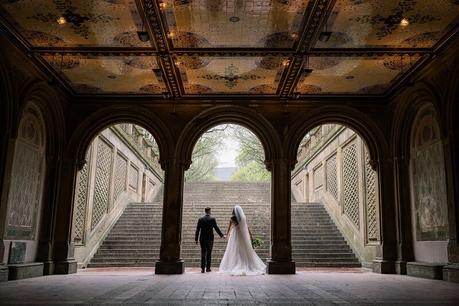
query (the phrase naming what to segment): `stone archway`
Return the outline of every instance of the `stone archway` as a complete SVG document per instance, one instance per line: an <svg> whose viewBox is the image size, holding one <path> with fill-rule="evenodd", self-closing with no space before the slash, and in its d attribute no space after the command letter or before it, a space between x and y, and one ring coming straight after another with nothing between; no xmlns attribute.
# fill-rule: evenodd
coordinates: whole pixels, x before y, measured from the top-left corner
<svg viewBox="0 0 459 306"><path fill-rule="evenodd" d="M199 267L200 261L200 246L195 244L195 232L198 219L204 215L204 208L210 207L212 215L216 220L221 231L224 235L228 227L228 223L235 205L240 205L244 212L253 237L262 244L254 250L263 261L269 257L271 218L270 172L266 170L265 155L262 144L257 136L249 129L239 124L226 122L213 125L201 134L196 142L192 157L193 162L185 174L185 178L183 202L181 255L188 267ZM213 179L210 175L199 175L203 159L207 164L218 163L218 154L225 155L225 143L231 139L231 146L238 148L242 151L250 150L252 156L246 159L251 160L250 165L235 165L225 170L233 170L236 176L224 175L219 179L217 174ZM225 251L227 241L215 236L212 255L212 267L218 267ZM247 172L259 174L263 173L262 177L248 174ZM204 147L210 143L218 143L218 145ZM235 149L232 154L237 154ZM233 156L235 162L237 157Z"/></svg>
<svg viewBox="0 0 459 306"><path fill-rule="evenodd" d="M169 131L161 120L153 113L147 109L140 107L114 107L102 108L79 122L76 127L65 150L61 172L66 174L61 176L61 186L58 197L60 202L66 204L57 206L57 214L63 217L57 225L55 241L56 239L59 243L55 249L57 261L60 262L55 273L69 273L76 272L76 262L74 258L74 247L72 239L72 233L73 207L77 174L78 170L81 170L85 163L86 153L89 146L97 133L109 126L117 123L128 122L136 124L144 127L151 133L158 143L161 165L164 166L165 160L168 160L172 145L172 138Z"/></svg>
<svg viewBox="0 0 459 306"><path fill-rule="evenodd" d="M200 113L187 124L179 137L173 161L168 164L166 169L165 190L165 208L164 213L163 232L160 260L156 265L155 274L167 274L184 273L184 264L180 257L181 230L183 202L183 173L189 167L194 144L202 133L211 127L223 123L232 123L239 124L250 129L258 136L264 147L266 156L266 164L271 173L271 185L272 225L271 259L268 263L268 273L279 273L286 274L295 272L295 266L291 259L290 228L290 181L289 174L290 164L282 153L280 137L278 133L265 117L248 108L233 106L219 106Z"/></svg>
<svg viewBox="0 0 459 306"><path fill-rule="evenodd" d="M371 267L377 251L381 244L380 231L380 215L378 173L372 167L368 148L365 142L352 128L332 122L314 127L308 132L302 142L298 151L298 163L292 172L292 190L297 201L292 204L292 227L296 230L292 233L296 239L292 241L296 263L301 262L303 266L322 266L353 267L362 265L366 267ZM313 215L321 215L317 220L313 220ZM352 248L341 241L343 237ZM303 196L305 188L309 193ZM303 184L307 179L308 187Z"/></svg>
<svg viewBox="0 0 459 306"><path fill-rule="evenodd" d="M396 248L396 231L393 225L395 222L395 211L392 205L393 193L393 170L387 140L381 127L367 115L354 109L344 106L342 107L320 107L306 114L301 114L296 117L295 122L290 128L293 132L288 137L287 153L291 160L296 164L296 153L303 137L313 127L331 122L347 126L353 130L362 138L366 145L368 150L368 164L372 170L377 171L377 183L380 220L380 232L382 244L378 245L374 255L373 267L374 271L382 273L393 273L395 270Z"/></svg>

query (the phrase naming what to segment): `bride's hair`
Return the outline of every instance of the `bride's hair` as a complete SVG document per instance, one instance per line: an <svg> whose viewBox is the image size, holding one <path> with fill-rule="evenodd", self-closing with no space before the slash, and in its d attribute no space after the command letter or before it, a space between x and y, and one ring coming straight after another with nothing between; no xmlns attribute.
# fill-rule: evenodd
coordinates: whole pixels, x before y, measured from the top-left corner
<svg viewBox="0 0 459 306"><path fill-rule="evenodd" d="M235 214L235 210L233 209L231 218L229 219L234 223L236 224L234 225L238 225L239 223Z"/></svg>

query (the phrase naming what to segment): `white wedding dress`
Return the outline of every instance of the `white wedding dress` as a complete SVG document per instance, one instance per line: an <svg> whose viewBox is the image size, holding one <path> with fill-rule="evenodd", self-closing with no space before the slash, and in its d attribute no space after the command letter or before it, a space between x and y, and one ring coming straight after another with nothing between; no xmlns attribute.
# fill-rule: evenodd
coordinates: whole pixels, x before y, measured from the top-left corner
<svg viewBox="0 0 459 306"><path fill-rule="evenodd" d="M224 255L220 264L219 271L225 273L233 275L257 275L264 274L266 270L266 266L262 260L258 256L253 249L250 238L246 217L242 209L239 205L236 205L234 209L236 217L238 221L238 225L233 225L230 230L228 242Z"/></svg>

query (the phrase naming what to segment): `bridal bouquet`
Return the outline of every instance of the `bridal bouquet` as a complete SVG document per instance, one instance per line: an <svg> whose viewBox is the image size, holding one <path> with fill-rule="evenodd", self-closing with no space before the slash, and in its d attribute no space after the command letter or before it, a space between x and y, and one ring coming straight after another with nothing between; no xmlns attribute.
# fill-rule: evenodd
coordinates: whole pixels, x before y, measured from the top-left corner
<svg viewBox="0 0 459 306"><path fill-rule="evenodd" d="M252 247L255 249L261 246L262 244L263 246L263 241L259 238L255 238L253 239L252 240Z"/></svg>

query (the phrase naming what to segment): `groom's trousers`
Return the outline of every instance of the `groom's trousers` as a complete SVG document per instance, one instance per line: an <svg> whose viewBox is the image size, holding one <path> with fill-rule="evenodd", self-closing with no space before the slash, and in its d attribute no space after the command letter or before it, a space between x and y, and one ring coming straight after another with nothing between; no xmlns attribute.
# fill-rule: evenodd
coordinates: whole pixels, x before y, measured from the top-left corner
<svg viewBox="0 0 459 306"><path fill-rule="evenodd" d="M214 240L202 240L200 241L201 251L201 269L206 269L204 268L210 269L211 267L211 256L213 245Z"/></svg>

